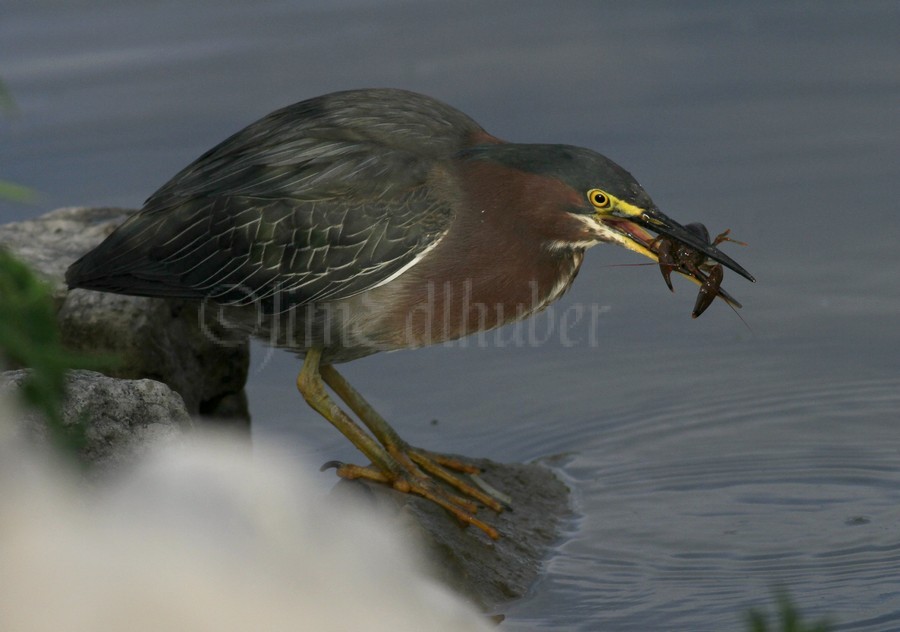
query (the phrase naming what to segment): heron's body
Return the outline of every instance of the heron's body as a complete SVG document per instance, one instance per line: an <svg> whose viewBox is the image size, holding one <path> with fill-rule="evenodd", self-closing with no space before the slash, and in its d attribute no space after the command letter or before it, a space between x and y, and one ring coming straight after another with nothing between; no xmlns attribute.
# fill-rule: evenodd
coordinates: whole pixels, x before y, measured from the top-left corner
<svg viewBox="0 0 900 632"><path fill-rule="evenodd" d="M630 173L592 150L560 145L523 145L502 142L461 112L428 97L400 90L360 90L326 95L283 108L240 131L190 164L148 199L143 209L68 270L67 280L72 287L155 297L195 299L217 303L234 324L307 357L300 385L309 402L357 444L396 488L406 486L402 453L410 448L360 403L364 401L327 366L377 352L443 342L526 317L560 297L574 281L586 248L602 241L617 243L655 258L647 229L667 233L748 276L738 265L661 214ZM385 448L370 445L320 388L322 377L357 413Z"/></svg>

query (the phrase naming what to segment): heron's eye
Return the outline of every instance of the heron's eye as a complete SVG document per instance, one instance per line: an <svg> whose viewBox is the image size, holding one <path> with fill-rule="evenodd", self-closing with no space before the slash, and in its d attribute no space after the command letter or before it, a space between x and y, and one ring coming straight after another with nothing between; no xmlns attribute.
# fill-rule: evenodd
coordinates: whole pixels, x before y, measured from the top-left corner
<svg viewBox="0 0 900 632"><path fill-rule="evenodd" d="M601 190L597 189L588 190L587 196L594 207L598 209L604 209L609 207L611 203L611 199L610 196Z"/></svg>

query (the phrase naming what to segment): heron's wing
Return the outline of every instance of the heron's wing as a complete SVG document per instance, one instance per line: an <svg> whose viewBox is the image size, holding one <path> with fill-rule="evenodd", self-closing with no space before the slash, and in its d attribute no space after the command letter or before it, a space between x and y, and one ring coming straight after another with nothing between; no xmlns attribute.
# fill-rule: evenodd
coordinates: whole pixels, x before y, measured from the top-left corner
<svg viewBox="0 0 900 632"><path fill-rule="evenodd" d="M454 214L451 205L438 201L426 183L397 195L374 198L349 195L315 200L282 197L268 198L237 195L185 198L163 212L139 213L125 223L99 247L74 264L67 277L71 286L136 295L212 299L227 304L265 303L269 309L283 309L310 302L346 298L384 282L417 259L445 233Z"/></svg>
<svg viewBox="0 0 900 632"><path fill-rule="evenodd" d="M401 200L384 200L355 204L346 199L309 201L282 198L271 200L235 196L212 198L193 198L176 207L177 223L171 221L173 213L134 217L88 257L74 284L79 287L137 295L211 299L228 304L262 303L275 312L305 303L346 298L382 283L411 263L443 235L453 214L449 207L429 201L429 191L423 187L411 192Z"/></svg>
<svg viewBox="0 0 900 632"><path fill-rule="evenodd" d="M410 107L408 94L395 91L366 91L362 93L341 93L291 106L257 122L212 149L173 178L148 200L143 210L130 219L96 249L71 266L66 278L72 286L138 295L215 299L229 304L276 300L284 308L311 302L345 298L385 282L411 264L444 234L453 218L453 204L429 184L446 160L480 136L490 138L469 117L430 99L413 94L416 107ZM403 108L393 108L390 101L403 98Z"/></svg>

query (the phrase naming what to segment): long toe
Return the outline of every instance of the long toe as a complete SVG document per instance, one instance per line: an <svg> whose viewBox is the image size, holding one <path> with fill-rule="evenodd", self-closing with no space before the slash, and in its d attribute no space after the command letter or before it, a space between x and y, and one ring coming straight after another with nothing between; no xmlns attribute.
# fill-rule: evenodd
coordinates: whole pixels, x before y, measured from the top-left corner
<svg viewBox="0 0 900 632"><path fill-rule="evenodd" d="M471 476L480 473L480 468L457 457L439 454L407 446L405 451L409 458L424 471L454 488L467 497L472 499L497 512L503 511L504 503L509 504L509 498L504 495L499 499L470 483L452 470Z"/></svg>
<svg viewBox="0 0 900 632"><path fill-rule="evenodd" d="M391 486L396 491L418 495L439 505L465 525L472 525L480 529L493 539L499 539L500 535L495 528L475 516L478 508L476 503L451 492L431 478L421 473L403 472L386 473L376 468L336 462L329 462L329 466L334 466L339 477L351 480L361 479Z"/></svg>

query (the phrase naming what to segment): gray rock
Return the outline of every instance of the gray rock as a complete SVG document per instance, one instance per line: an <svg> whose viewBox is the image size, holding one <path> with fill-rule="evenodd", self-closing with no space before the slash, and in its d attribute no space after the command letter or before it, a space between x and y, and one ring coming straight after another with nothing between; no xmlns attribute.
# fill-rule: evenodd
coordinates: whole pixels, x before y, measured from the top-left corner
<svg viewBox="0 0 900 632"><path fill-rule="evenodd" d="M163 382L182 395L189 413L234 420L246 426L249 416L244 388L249 364L248 338L227 332L211 318L206 319L195 302L126 296L82 290L68 291L64 280L65 270L73 261L98 244L134 211L112 208L84 208L74 207L55 210L36 219L0 226L0 244L28 264L50 283L57 308L63 343L73 351L117 358L119 362L105 372L112 376L130 379L149 378Z"/></svg>
<svg viewBox="0 0 900 632"><path fill-rule="evenodd" d="M84 443L80 451L80 457L91 466L92 474L105 473L121 465L132 463L150 447L161 442L180 441L193 423L181 397L166 385L149 379L129 380L113 378L91 371L71 371L67 377L67 395L62 412L64 427L80 425L85 428ZM29 411L22 413L22 422L28 432L42 444L48 443L48 428L40 412ZM0 393L12 393L20 387L29 374L28 370L0 372Z"/></svg>

